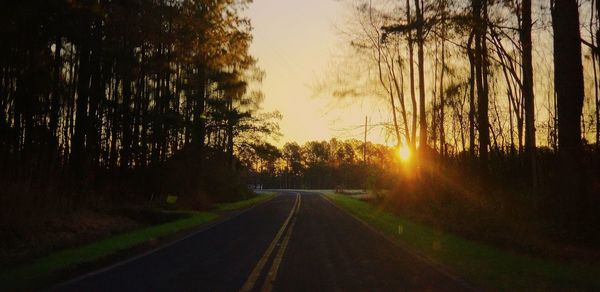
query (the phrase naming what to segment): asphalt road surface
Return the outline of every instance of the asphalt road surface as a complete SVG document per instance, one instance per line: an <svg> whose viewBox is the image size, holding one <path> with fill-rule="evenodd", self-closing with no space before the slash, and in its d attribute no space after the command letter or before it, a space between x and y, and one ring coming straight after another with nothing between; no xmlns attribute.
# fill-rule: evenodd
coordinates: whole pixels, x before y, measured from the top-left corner
<svg viewBox="0 0 600 292"><path fill-rule="evenodd" d="M59 291L382 291L465 291L467 287L377 234L318 194L297 192L286 192L231 219L150 253L63 284L53 289Z"/></svg>

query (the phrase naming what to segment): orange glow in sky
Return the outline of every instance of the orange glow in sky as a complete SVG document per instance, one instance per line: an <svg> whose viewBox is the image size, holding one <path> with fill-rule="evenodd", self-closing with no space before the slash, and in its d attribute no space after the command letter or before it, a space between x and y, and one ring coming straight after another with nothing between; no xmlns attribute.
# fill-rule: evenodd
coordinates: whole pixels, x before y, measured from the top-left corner
<svg viewBox="0 0 600 292"><path fill-rule="evenodd" d="M302 143L312 140L327 140L333 137L340 139L358 138L362 141L365 115L368 115L373 124L380 123L381 113L388 110L378 108L359 100L333 103L333 99L326 96L316 96L313 87L328 71L332 56L339 53L340 39L335 27L341 23L345 14L345 7L339 1L331 0L254 0L245 14L250 17L254 28L251 52L258 60L258 65L267 73L262 85L266 98L263 106L266 111L278 110L284 115L280 125L283 137L274 144L281 145L288 141L295 141ZM380 129L369 130L369 140L373 142L384 143Z"/></svg>

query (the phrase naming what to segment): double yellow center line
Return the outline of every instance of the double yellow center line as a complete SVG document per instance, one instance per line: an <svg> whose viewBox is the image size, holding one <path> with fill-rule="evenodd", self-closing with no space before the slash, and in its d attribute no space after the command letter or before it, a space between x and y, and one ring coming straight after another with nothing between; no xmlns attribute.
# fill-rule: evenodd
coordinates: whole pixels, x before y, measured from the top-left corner
<svg viewBox="0 0 600 292"><path fill-rule="evenodd" d="M301 195L297 193L294 204L288 216L265 252L262 256L244 284L240 290L244 292L252 291L256 285L263 269L267 263L269 258L278 245L279 248L265 279L260 291L271 291L277 275L278 270L289 242L300 206L301 202ZM283 239L279 245L278 244L283 235Z"/></svg>

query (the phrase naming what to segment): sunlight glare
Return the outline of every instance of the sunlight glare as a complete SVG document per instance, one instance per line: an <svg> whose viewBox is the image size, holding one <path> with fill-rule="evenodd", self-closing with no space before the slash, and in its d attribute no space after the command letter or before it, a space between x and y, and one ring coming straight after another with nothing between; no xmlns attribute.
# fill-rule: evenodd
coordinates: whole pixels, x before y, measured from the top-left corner
<svg viewBox="0 0 600 292"><path fill-rule="evenodd" d="M400 159L400 160L405 162L409 160L411 155L411 152L408 146L401 146L398 150L398 156Z"/></svg>

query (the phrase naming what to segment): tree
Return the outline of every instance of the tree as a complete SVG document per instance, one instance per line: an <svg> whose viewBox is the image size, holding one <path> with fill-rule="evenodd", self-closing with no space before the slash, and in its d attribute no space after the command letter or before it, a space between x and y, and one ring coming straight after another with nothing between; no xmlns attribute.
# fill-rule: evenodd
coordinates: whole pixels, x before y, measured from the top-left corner
<svg viewBox="0 0 600 292"><path fill-rule="evenodd" d="M489 104L488 87L488 64L487 41L486 37L487 33L487 0L472 0L472 6L474 33L475 47L474 53L475 65L475 80L477 92L477 119L479 131L478 139L479 145L479 158L481 171L484 176L487 172L488 164L489 131L488 102Z"/></svg>
<svg viewBox="0 0 600 292"><path fill-rule="evenodd" d="M250 55L251 29L249 20L240 14L250 1L224 0L208 1L86 0L73 5L62 1L42 1L12 2L1 12L0 33L6 44L0 48L0 144L0 172L9 174L14 165L23 170L16 171L13 177L2 177L0 184L20 185L14 189L27 193L31 180L45 189L61 190L64 194L75 194L71 199L94 200L96 193L101 193L104 185L119 185L129 189L118 193L134 193L144 198L144 189L127 180L130 176L157 172L167 165L179 165L187 175L177 183L189 187L187 193L198 193L206 173L202 167L210 160L226 161L232 172L237 160L235 156L236 148L247 141L248 131L256 135L254 142L276 132L277 114L263 114L259 108L264 97L254 87L259 81L253 77L255 61ZM38 168L40 175L31 173Z"/></svg>
<svg viewBox="0 0 600 292"><path fill-rule="evenodd" d="M425 86L424 65L424 45L425 41L424 32L424 25L423 8L421 4L421 0L415 0L416 18L416 31L417 53L419 83L419 147L422 154L426 153L427 149L427 124L425 104Z"/></svg>
<svg viewBox="0 0 600 292"><path fill-rule="evenodd" d="M412 113L411 133L413 133L412 141L411 145L411 149L414 153L416 150L416 139L417 117L417 105L415 93L414 78L414 52L412 32L410 29L407 33L407 42L409 53L409 70L410 88L410 92L412 108ZM406 11L407 23L411 23L413 21L411 15L410 0L406 0Z"/></svg>
<svg viewBox="0 0 600 292"><path fill-rule="evenodd" d="M304 158L301 146L294 142L292 143L287 143L283 146L282 151L282 156L285 161L286 165L287 180L286 187L289 188L297 188L301 187L301 182L298 181L300 176L304 173Z"/></svg>
<svg viewBox="0 0 600 292"><path fill-rule="evenodd" d="M581 44L580 37L578 4L576 0L563 0L559 1L551 1L554 53L554 81L557 99L558 121L558 140L559 154L564 167L562 172L564 177L563 194L574 193L579 196L583 191L581 164L582 154L581 129L581 118L584 98L583 67L581 57Z"/></svg>
<svg viewBox="0 0 600 292"><path fill-rule="evenodd" d="M523 82L522 93L524 101L525 119L525 153L527 161L531 170L530 175L534 191L536 187L536 150L535 117L535 101L533 87L532 43L531 36L532 23L531 8L531 0L523 0L521 4L522 10L521 14L522 20L520 35L520 40L522 48L522 62Z"/></svg>

